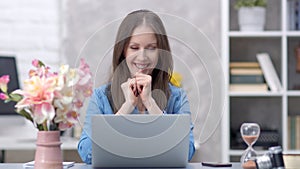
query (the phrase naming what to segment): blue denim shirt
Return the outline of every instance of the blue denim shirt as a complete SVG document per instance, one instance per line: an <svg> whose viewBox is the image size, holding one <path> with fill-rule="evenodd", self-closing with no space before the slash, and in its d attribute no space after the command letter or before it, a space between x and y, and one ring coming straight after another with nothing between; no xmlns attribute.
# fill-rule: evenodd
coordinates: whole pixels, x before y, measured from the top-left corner
<svg viewBox="0 0 300 169"><path fill-rule="evenodd" d="M94 90L93 95L91 96L89 104L87 109L86 116L82 133L78 146L78 151L81 158L86 164L91 164L92 160L92 143L90 138L91 134L91 116L97 114L113 114L113 112L108 99L105 92L107 85L104 85ZM186 93L180 88L174 87L176 86L169 85L171 93L167 106L164 113L173 114L191 114L189 104ZM189 148L189 156L188 158L190 161L195 151L194 142L193 131L192 133L193 128L193 124L191 122L190 128L190 132L189 141L190 139ZM131 113L138 113L137 108Z"/></svg>

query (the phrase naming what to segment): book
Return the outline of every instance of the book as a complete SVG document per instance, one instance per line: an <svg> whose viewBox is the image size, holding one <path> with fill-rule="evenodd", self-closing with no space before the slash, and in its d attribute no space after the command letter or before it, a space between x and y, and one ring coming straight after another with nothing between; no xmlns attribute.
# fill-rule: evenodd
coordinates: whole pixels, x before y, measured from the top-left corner
<svg viewBox="0 0 300 169"><path fill-rule="evenodd" d="M294 134L295 127L295 123L294 118L295 120L294 116L290 115L288 117L288 149L291 149L289 150L295 149L294 139L295 133Z"/></svg>
<svg viewBox="0 0 300 169"><path fill-rule="evenodd" d="M297 2L293 1L287 1L288 5L288 14L289 14L288 18L289 24L289 29L292 30L296 30L296 18L295 14L296 16L295 11L296 13L295 8L295 3Z"/></svg>
<svg viewBox="0 0 300 169"><path fill-rule="evenodd" d="M288 129L288 133L287 131L288 138L287 143L288 141L287 145L287 148L290 149L291 149L291 120L292 116L289 115L288 118L288 123L287 127Z"/></svg>
<svg viewBox="0 0 300 169"><path fill-rule="evenodd" d="M234 84L239 83L246 83L251 84L264 83L264 79L263 75L230 75L230 83Z"/></svg>
<svg viewBox="0 0 300 169"><path fill-rule="evenodd" d="M230 68L260 68L260 66L258 62L230 62Z"/></svg>
<svg viewBox="0 0 300 169"><path fill-rule="evenodd" d="M263 71L259 68L249 68L251 69L247 68L234 68L230 69L230 74L233 75L263 75Z"/></svg>
<svg viewBox="0 0 300 169"><path fill-rule="evenodd" d="M285 166L285 169L299 169L300 163L300 154L298 153L294 153L296 154L283 154L283 158Z"/></svg>
<svg viewBox="0 0 300 169"><path fill-rule="evenodd" d="M293 150L299 150L300 148L300 115L291 115L289 116L288 117L288 149Z"/></svg>
<svg viewBox="0 0 300 169"><path fill-rule="evenodd" d="M295 135L296 133L296 117L294 116L290 116L290 139L289 137L290 141L290 149L292 149L292 150L296 148L296 141L295 143L296 139Z"/></svg>
<svg viewBox="0 0 300 169"><path fill-rule="evenodd" d="M296 122L295 127L296 127L295 132L295 147L298 151L300 148L300 115L295 116L296 120L295 118L295 124Z"/></svg>
<svg viewBox="0 0 300 169"><path fill-rule="evenodd" d="M299 26L298 28L299 25L297 24L299 24L298 21L298 12L299 14L298 9L298 1L296 0L292 1L294 2L294 10L293 8L295 17L294 20L295 26L295 30L298 30Z"/></svg>
<svg viewBox="0 0 300 169"><path fill-rule="evenodd" d="M273 64L270 58L269 54L265 53L258 53L256 56L262 69L263 73L267 83L271 90L272 91L280 91L281 89L281 85L280 81L276 72Z"/></svg>
<svg viewBox="0 0 300 169"><path fill-rule="evenodd" d="M295 16L294 20L295 24L295 30L299 30L299 9L298 5L299 7L299 2L298 1L300 0L293 0L294 2L294 10Z"/></svg>
<svg viewBox="0 0 300 169"><path fill-rule="evenodd" d="M267 91L268 89L267 84L263 83L264 84L230 84L229 89L230 87L230 91L241 91L246 92L261 91Z"/></svg>

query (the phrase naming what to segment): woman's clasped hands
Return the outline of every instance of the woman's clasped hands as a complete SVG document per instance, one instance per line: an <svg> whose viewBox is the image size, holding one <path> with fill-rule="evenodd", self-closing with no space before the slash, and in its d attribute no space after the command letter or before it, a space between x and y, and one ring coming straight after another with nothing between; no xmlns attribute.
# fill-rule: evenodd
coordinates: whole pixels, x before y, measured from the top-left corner
<svg viewBox="0 0 300 169"><path fill-rule="evenodd" d="M138 103L143 103L146 108L148 107L144 104L146 104L152 99L153 99L151 95L151 86L152 78L150 75L144 74L140 72L138 72L132 77L134 78L128 78L128 80L121 85L125 99L125 103L130 104L134 107L136 107Z"/></svg>

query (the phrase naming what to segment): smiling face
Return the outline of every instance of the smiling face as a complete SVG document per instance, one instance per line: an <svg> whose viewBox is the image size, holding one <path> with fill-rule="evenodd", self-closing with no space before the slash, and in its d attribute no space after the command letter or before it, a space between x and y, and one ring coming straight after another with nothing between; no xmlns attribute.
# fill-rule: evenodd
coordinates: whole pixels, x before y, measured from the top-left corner
<svg viewBox="0 0 300 169"><path fill-rule="evenodd" d="M153 31L150 27L142 25L135 28L132 34L131 38L127 47L124 52L127 65L130 71L132 77L134 76L136 72L142 72L142 73L150 75L155 67L156 67L158 60L158 55L157 40L155 35Z"/></svg>

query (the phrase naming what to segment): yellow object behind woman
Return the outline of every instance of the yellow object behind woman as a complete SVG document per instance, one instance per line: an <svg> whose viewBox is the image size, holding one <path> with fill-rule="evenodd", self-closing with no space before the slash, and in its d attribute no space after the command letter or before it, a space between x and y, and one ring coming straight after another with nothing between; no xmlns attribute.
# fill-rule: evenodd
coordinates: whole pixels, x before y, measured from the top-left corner
<svg viewBox="0 0 300 169"><path fill-rule="evenodd" d="M177 87L181 87L182 83L181 84L182 80L182 75L180 73L174 72L173 71L171 78L170 83L171 81L171 84Z"/></svg>

